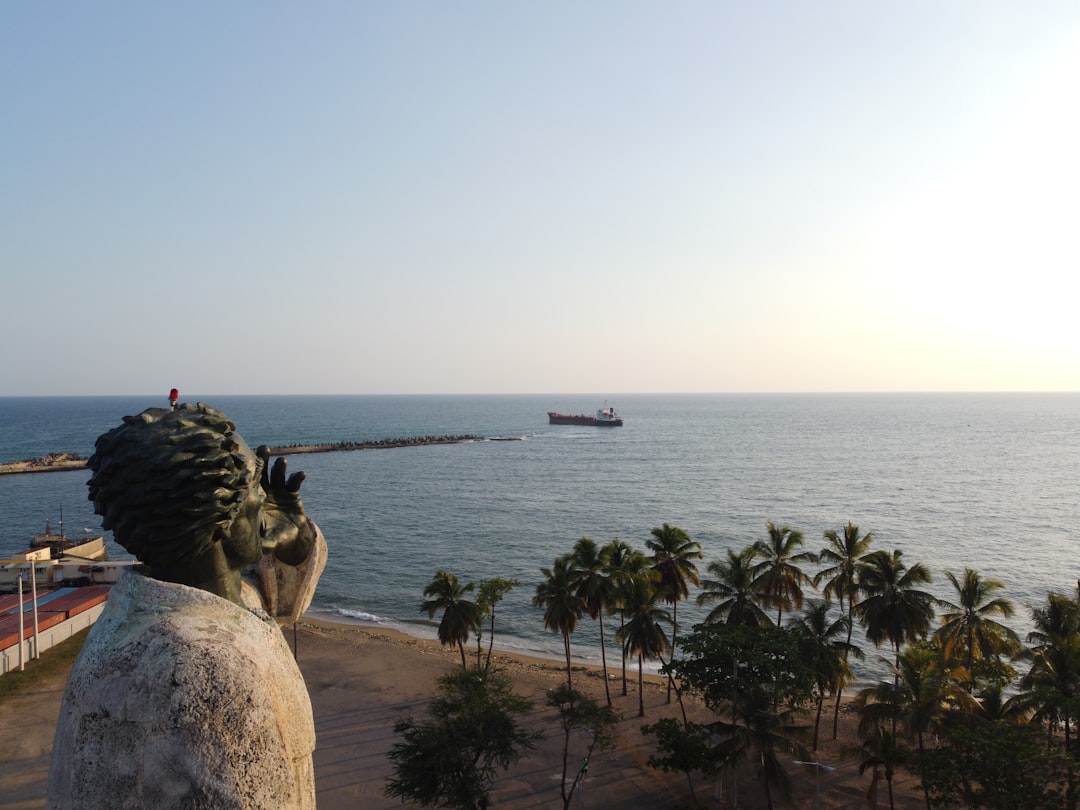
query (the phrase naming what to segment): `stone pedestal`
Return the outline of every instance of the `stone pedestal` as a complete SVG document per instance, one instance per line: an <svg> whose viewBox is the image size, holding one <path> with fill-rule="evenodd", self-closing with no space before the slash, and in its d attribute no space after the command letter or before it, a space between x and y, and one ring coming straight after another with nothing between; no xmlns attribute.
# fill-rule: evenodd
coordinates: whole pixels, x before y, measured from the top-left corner
<svg viewBox="0 0 1080 810"><path fill-rule="evenodd" d="M48 807L60 809L178 808L315 808L312 757L315 739L310 701L302 677L277 623L261 610L248 610L206 591L152 579L129 570L112 590L105 612L94 626L69 678L57 727L48 790Z"/></svg>

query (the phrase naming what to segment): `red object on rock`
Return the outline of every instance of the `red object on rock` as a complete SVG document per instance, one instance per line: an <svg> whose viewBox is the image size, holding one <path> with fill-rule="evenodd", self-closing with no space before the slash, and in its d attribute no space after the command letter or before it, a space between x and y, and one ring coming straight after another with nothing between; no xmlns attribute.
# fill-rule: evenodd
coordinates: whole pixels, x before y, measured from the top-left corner
<svg viewBox="0 0 1080 810"><path fill-rule="evenodd" d="M178 389L172 388L169 394L169 402L172 407L176 407L178 399Z"/></svg>

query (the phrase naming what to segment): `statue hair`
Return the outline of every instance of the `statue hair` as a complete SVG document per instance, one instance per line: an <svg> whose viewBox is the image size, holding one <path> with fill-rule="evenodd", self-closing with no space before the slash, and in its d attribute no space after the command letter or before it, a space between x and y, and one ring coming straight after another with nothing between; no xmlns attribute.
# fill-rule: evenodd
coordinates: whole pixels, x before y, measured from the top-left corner
<svg viewBox="0 0 1080 810"><path fill-rule="evenodd" d="M247 446L225 414L202 403L184 404L174 409L150 408L135 416L124 416L123 424L100 436L88 464L93 473L87 484L95 513L102 516L102 527L113 532L116 541L152 570L202 555L224 537L253 486L258 486L263 462Z"/></svg>

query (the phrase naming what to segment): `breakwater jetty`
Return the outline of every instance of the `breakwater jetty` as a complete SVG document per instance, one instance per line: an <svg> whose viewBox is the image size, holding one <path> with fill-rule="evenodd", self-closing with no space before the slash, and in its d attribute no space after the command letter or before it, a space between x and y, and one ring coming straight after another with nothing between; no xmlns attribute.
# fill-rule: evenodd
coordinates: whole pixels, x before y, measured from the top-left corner
<svg viewBox="0 0 1080 810"><path fill-rule="evenodd" d="M297 444L271 448L271 455L275 456L301 454L401 448L441 444L453 444L480 441L485 441L484 437L469 435L445 435L396 438L358 442L346 441L322 444ZM0 463L0 475L51 472L82 469L86 468L87 460L76 453L53 452L39 458L13 462Z"/></svg>

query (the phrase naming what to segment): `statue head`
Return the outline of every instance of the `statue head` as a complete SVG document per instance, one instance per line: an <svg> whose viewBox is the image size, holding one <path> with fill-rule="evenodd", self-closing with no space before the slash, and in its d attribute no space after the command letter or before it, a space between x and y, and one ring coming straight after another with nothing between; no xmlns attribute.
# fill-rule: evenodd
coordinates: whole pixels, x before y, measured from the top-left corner
<svg viewBox="0 0 1080 810"><path fill-rule="evenodd" d="M153 577L200 587L238 601L232 594L234 577L238 588L239 570L258 561L262 552L260 523L264 496L260 483L266 458L253 452L236 432L234 423L219 411L201 403L180 405L174 409L150 408L137 415L124 417L123 424L99 437L87 466L94 472L88 483L90 497L105 529L112 530L116 541L147 566Z"/></svg>

